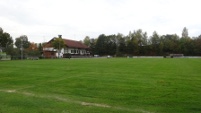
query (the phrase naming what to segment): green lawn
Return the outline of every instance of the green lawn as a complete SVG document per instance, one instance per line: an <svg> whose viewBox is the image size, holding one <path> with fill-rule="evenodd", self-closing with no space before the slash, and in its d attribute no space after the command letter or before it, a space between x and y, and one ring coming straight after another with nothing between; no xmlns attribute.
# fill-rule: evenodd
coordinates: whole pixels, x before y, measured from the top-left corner
<svg viewBox="0 0 201 113"><path fill-rule="evenodd" d="M201 59L152 59L140 58L138 59L116 58L107 59L102 58L98 59L82 59L40 60L6 61L0 61L0 113L201 113Z"/></svg>

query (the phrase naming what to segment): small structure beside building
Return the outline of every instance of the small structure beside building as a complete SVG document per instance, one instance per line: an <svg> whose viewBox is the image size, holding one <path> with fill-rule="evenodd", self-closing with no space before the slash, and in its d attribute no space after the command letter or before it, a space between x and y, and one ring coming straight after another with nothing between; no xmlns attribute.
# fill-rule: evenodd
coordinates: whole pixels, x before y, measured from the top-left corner
<svg viewBox="0 0 201 113"><path fill-rule="evenodd" d="M183 58L184 56L184 54L169 54L169 56L166 56L165 54L164 58Z"/></svg>
<svg viewBox="0 0 201 113"><path fill-rule="evenodd" d="M62 38L64 42L65 46L63 49L62 47L60 51L56 49L52 46L52 42L53 42L55 38L53 38L48 42L44 44L43 49L43 57L46 58L61 58L76 57L85 57L90 55L89 49L90 51L89 47L82 43L83 42L67 39L63 39L60 34L59 37L60 38Z"/></svg>
<svg viewBox="0 0 201 113"><path fill-rule="evenodd" d="M185 56L182 54L170 54L170 57L173 58L181 58Z"/></svg>

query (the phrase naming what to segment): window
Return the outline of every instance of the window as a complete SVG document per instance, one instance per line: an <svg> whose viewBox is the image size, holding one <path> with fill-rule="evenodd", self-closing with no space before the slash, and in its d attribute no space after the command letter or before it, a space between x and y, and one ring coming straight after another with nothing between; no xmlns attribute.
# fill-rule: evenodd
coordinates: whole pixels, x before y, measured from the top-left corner
<svg viewBox="0 0 201 113"><path fill-rule="evenodd" d="M71 50L71 53L74 53L74 50Z"/></svg>

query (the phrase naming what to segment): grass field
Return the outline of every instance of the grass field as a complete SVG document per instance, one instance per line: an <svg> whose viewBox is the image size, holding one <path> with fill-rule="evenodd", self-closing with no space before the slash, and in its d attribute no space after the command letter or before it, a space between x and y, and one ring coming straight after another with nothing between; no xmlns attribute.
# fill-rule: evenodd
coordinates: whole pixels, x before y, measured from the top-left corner
<svg viewBox="0 0 201 113"><path fill-rule="evenodd" d="M79 59L41 60L5 61L0 61L0 113L201 113L201 59L149 59L143 58L137 59L115 58L109 59Z"/></svg>

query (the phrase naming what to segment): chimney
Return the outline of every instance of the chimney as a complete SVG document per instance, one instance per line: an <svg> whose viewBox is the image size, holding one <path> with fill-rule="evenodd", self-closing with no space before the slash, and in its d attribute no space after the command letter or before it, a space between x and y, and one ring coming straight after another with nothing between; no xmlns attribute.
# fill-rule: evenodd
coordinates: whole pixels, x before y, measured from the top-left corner
<svg viewBox="0 0 201 113"><path fill-rule="evenodd" d="M58 35L59 38L62 38L62 35Z"/></svg>

